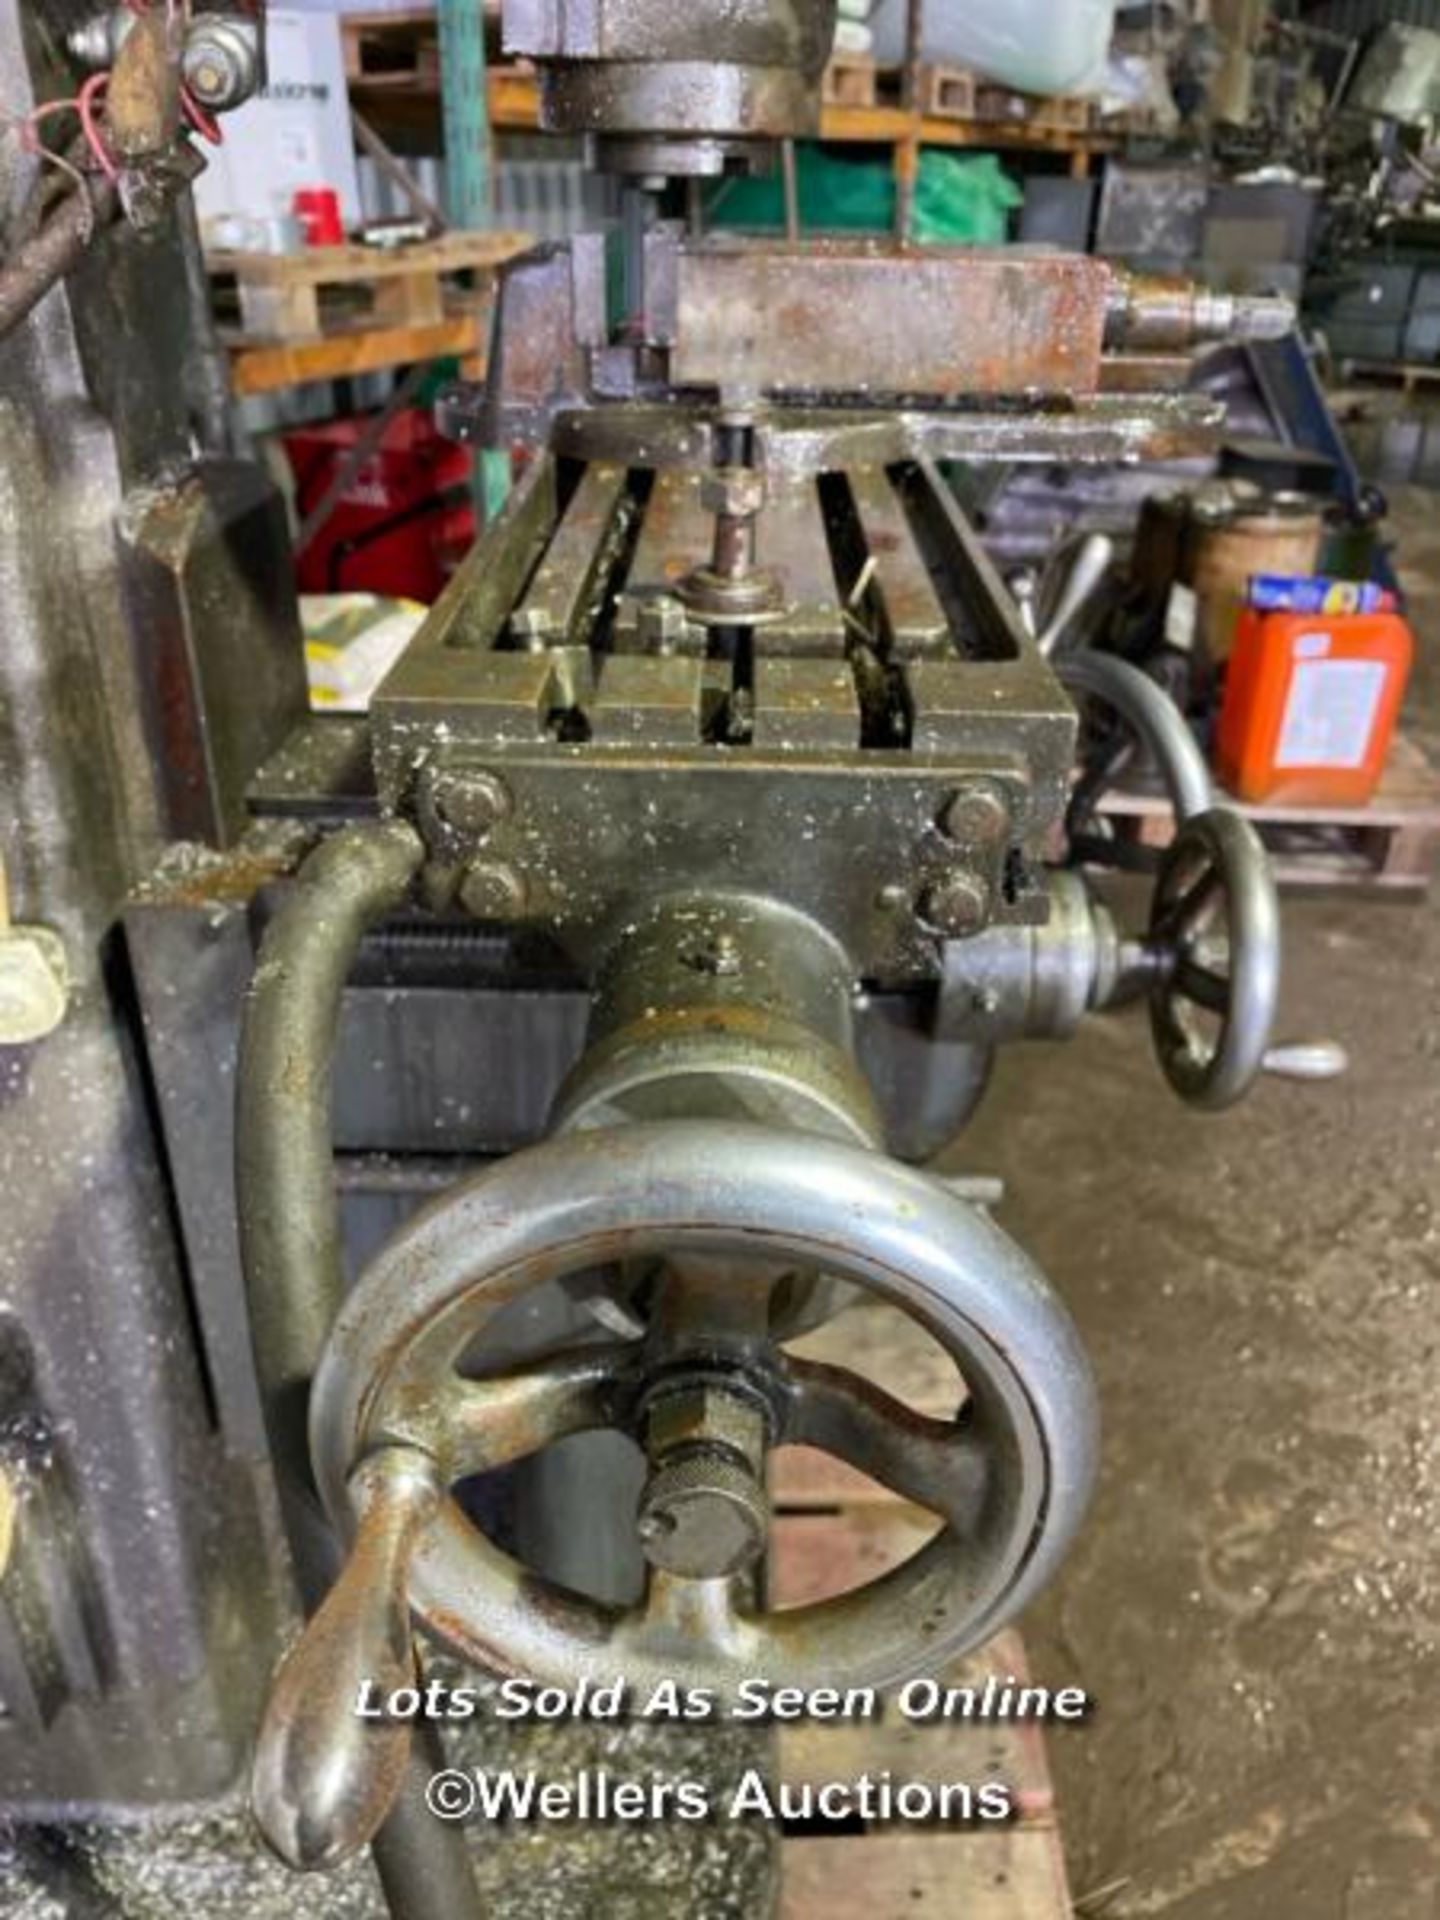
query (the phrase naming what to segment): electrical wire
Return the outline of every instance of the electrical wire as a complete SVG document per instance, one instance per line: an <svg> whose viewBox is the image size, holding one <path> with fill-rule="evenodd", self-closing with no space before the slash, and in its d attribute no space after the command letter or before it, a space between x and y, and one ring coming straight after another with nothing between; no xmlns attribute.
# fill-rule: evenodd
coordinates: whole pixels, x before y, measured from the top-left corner
<svg viewBox="0 0 1440 1920"><path fill-rule="evenodd" d="M183 113L190 126L210 144L217 147L223 144L224 136L218 121L196 100L188 88L182 85L180 91L180 97Z"/></svg>
<svg viewBox="0 0 1440 1920"><path fill-rule="evenodd" d="M67 176L83 197L83 204L93 226L93 209L86 188L85 176L71 160L44 142L39 132L42 121L60 112L78 110L76 99L70 98L42 103L25 116L3 115L15 131L21 149Z"/></svg>
<svg viewBox="0 0 1440 1920"><path fill-rule="evenodd" d="M96 104L108 85L110 75L107 71L93 74L82 84L76 99L82 129L87 145L104 175L111 184L118 184L119 170L100 132L96 112Z"/></svg>

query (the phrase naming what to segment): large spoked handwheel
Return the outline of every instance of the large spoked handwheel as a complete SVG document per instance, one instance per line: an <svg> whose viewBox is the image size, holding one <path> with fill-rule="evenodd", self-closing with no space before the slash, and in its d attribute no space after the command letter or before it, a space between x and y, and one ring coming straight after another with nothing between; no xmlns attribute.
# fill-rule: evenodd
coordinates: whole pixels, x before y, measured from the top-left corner
<svg viewBox="0 0 1440 1920"><path fill-rule="evenodd" d="M478 1665L570 1683L586 1677L707 1684L721 1694L750 1677L799 1686L887 1684L988 1639L1052 1574L1080 1522L1095 1467L1097 1420L1090 1372L1069 1316L1034 1266L986 1216L927 1177L875 1153L822 1138L741 1124L669 1123L566 1135L513 1157L427 1208L378 1256L341 1311L314 1385L310 1441L319 1487L332 1516L357 1538L346 1572L277 1682L257 1765L256 1811L279 1850L338 1858L366 1838L355 1809L376 1810L381 1752L345 1726L358 1677L408 1667L408 1610L443 1646ZM684 1450L640 1525L678 1529L655 1546L645 1600L625 1610L549 1584L502 1552L474 1526L450 1491L468 1475L510 1463L563 1436L613 1425L642 1434L647 1413L678 1378L701 1375L736 1405L760 1409L767 1445L802 1443L831 1451L940 1517L941 1531L911 1559L866 1586L813 1605L773 1612L758 1604L735 1541L766 1520L762 1490L747 1495L742 1460L713 1449L704 1472ZM746 1266L776 1273L801 1265L869 1289L910 1311L955 1358L968 1396L954 1422L924 1418L850 1371L803 1362L781 1350L742 1302L755 1294L725 1277ZM632 1256L661 1262L679 1303L656 1309L649 1334L632 1342L579 1348L501 1378L474 1377L488 1322L526 1288ZM352 1768L316 1769L313 1731L300 1755L296 1730L319 1715L335 1739L357 1746Z"/></svg>
<svg viewBox="0 0 1440 1920"><path fill-rule="evenodd" d="M1219 1110L1239 1100L1262 1070L1274 1023L1280 978L1280 930L1278 901L1265 850L1252 826L1231 808L1216 807L1184 821L1163 862L1154 893L1148 945L1158 964L1151 999L1152 1024L1161 1066L1172 1086L1188 1103Z"/></svg>

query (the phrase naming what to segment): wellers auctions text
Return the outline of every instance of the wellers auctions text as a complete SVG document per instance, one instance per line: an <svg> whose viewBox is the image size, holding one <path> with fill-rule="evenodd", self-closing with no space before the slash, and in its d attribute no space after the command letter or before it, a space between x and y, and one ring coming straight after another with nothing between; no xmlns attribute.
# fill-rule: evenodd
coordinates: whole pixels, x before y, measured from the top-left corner
<svg viewBox="0 0 1440 1920"><path fill-rule="evenodd" d="M1001 1781L965 1782L897 1781L887 1769L844 1782L774 1782L758 1769L748 1769L725 1791L698 1779L619 1777L602 1768L550 1779L533 1772L448 1769L432 1777L426 1798L433 1814L448 1821L478 1818L488 1822L618 1822L742 1820L862 1820L868 1823L984 1824L1008 1821L1015 1812L1010 1788Z"/></svg>
<svg viewBox="0 0 1440 1920"><path fill-rule="evenodd" d="M902 1718L919 1723L942 1721L1080 1721L1090 1711L1090 1696L1081 1688L1046 1689L1008 1675L991 1674L973 1688L918 1677L887 1695L876 1688L779 1687L760 1679L743 1680L727 1691L669 1680L636 1689L620 1678L583 1680L569 1688L514 1678L473 1685L450 1685L439 1679L387 1691L368 1679L361 1680L353 1706L361 1719L453 1722L484 1718L515 1721L622 1720L630 1718L695 1722L723 1719L757 1723L804 1720L879 1720L891 1706Z"/></svg>

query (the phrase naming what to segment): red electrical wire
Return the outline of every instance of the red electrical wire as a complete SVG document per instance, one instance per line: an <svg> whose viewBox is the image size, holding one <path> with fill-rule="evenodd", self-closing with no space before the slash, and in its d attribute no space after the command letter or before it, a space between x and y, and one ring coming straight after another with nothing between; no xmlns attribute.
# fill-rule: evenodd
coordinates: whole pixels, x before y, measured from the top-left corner
<svg viewBox="0 0 1440 1920"><path fill-rule="evenodd" d="M82 85L77 96L76 104L87 145L107 179L113 184L118 183L119 170L99 130L95 108L98 96L104 92L109 80L108 71L91 75Z"/></svg>
<svg viewBox="0 0 1440 1920"><path fill-rule="evenodd" d="M78 111L78 100L72 97L45 102L37 106L20 122L22 143L34 151L39 147L38 131L40 122L61 111Z"/></svg>
<svg viewBox="0 0 1440 1920"><path fill-rule="evenodd" d="M182 85L180 95L183 112L190 125L210 144L216 146L223 144L224 137L223 132L216 119L195 99L188 89Z"/></svg>

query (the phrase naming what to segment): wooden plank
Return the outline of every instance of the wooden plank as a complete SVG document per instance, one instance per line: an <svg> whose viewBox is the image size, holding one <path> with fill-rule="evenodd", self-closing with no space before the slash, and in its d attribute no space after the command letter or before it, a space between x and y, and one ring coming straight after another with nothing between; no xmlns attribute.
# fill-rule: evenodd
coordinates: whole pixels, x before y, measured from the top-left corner
<svg viewBox="0 0 1440 1920"><path fill-rule="evenodd" d="M1271 830L1270 865L1277 884L1290 888L1340 888L1352 891L1425 892L1432 876L1440 841L1440 775L1413 741L1397 735L1376 793L1368 805L1305 807L1279 802L1230 801L1264 833ZM1162 795L1114 788L1102 798L1098 810L1143 845L1161 850L1173 841L1176 826L1169 800ZM1284 844L1285 829L1307 830L1317 834L1333 829L1338 844L1296 847Z"/></svg>
<svg viewBox="0 0 1440 1920"><path fill-rule="evenodd" d="M1052 1820L1056 1803L1041 1721L951 1718L921 1723L901 1715L891 1698L876 1718L828 1721L808 1720L779 1723L777 1763L779 1777L788 1782L815 1784L889 1771L894 1779L927 1783L1000 1781L1008 1787L1019 1822ZM938 1677L946 1686L981 1690L988 1678L1024 1686L1032 1680L1020 1635L1008 1629L978 1653L948 1666Z"/></svg>
<svg viewBox="0 0 1440 1920"><path fill-rule="evenodd" d="M1397 383L1407 394L1413 393L1418 386L1440 382L1440 366L1421 363L1355 360L1347 357L1341 361L1341 370L1345 378L1369 379L1382 383Z"/></svg>
<svg viewBox="0 0 1440 1920"><path fill-rule="evenodd" d="M976 78L969 69L937 64L927 64L921 67L919 108L926 117L971 121L975 119L976 96Z"/></svg>
<svg viewBox="0 0 1440 1920"><path fill-rule="evenodd" d="M887 1831L858 1837L786 1840L782 1852L781 1920L905 1920L1064 1920L1072 1911L1057 1833L1041 1825L984 1832Z"/></svg>
<svg viewBox="0 0 1440 1920"><path fill-rule="evenodd" d="M488 230L481 232L456 232L391 248L351 245L316 247L285 254L219 249L206 254L206 269L212 274L231 274L244 285L263 286L332 285L377 282L396 277L439 274L492 267L529 249L533 242L527 233L507 230Z"/></svg>
<svg viewBox="0 0 1440 1920"><path fill-rule="evenodd" d="M451 313L434 325L383 328L361 327L305 340L258 345L241 339L224 340L230 353L231 387L240 397L312 382L333 380L451 356L472 359L472 364L480 364L488 333L488 314L481 308Z"/></svg>
<svg viewBox="0 0 1440 1920"><path fill-rule="evenodd" d="M887 1503L849 1507L837 1513L776 1513L772 1524L767 1574L767 1595L771 1606L790 1607L808 1605L873 1581L918 1552L937 1532L941 1523L931 1514L893 1499Z"/></svg>
<svg viewBox="0 0 1440 1920"><path fill-rule="evenodd" d="M433 273L417 272L382 278L375 287L372 313L375 324L381 326L425 326L439 323L444 317L443 291L439 276Z"/></svg>
<svg viewBox="0 0 1440 1920"><path fill-rule="evenodd" d="M822 1450L801 1446L787 1446L772 1450L767 1457L767 1483L772 1506L790 1512L831 1512L843 1507L895 1504L895 1495L879 1483Z"/></svg>
<svg viewBox="0 0 1440 1920"><path fill-rule="evenodd" d="M1413 740L1398 734L1375 794L1368 804L1313 807L1269 801L1253 802L1230 800L1244 816L1260 823L1370 827L1382 825L1440 827L1440 775ZM1116 817L1169 819L1173 813L1168 798L1162 794L1114 788L1103 797L1100 810Z"/></svg>
<svg viewBox="0 0 1440 1920"><path fill-rule="evenodd" d="M877 64L873 56L839 52L833 54L825 69L822 81L822 101L827 104L851 107L869 107L875 105L877 88Z"/></svg>
<svg viewBox="0 0 1440 1920"><path fill-rule="evenodd" d="M786 1344L787 1351L799 1357L852 1368L886 1388L917 1411L935 1418L953 1418L964 1393L955 1364L937 1341L903 1310L874 1298L863 1298L839 1312L822 1326Z"/></svg>

